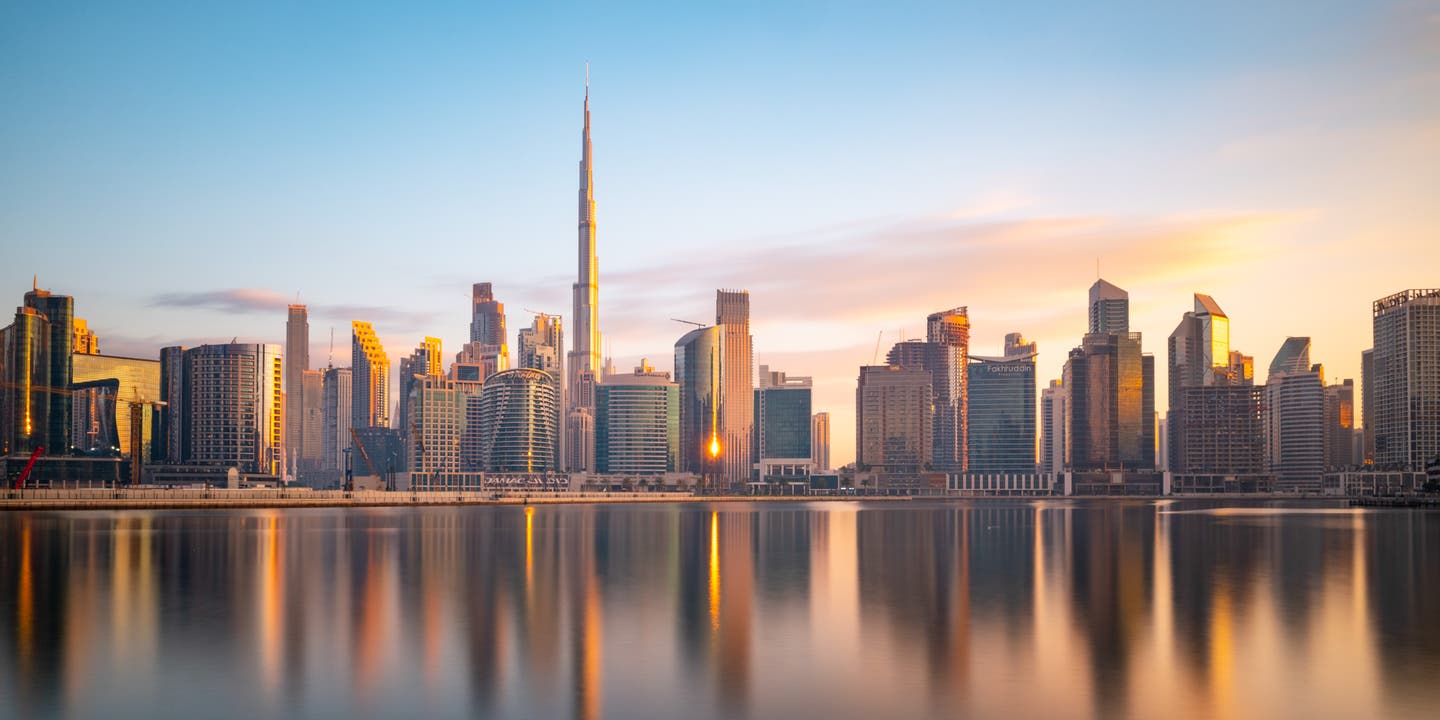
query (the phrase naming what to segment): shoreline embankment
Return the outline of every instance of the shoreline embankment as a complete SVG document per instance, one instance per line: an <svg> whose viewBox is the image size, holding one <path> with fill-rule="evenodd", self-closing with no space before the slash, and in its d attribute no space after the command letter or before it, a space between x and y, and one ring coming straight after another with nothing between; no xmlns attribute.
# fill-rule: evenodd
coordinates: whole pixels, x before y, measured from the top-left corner
<svg viewBox="0 0 1440 720"><path fill-rule="evenodd" d="M32 489L0 491L0 511L172 510L188 509L374 508L448 506L491 506L617 503L811 502L897 502L922 501L1033 502L1143 502L1163 500L1320 502L1330 504L1351 499L1327 496L1285 496L1253 494L1169 496L1092 496L854 495L697 495L686 492L585 492L509 491L470 492L424 491L353 491L293 489Z"/></svg>

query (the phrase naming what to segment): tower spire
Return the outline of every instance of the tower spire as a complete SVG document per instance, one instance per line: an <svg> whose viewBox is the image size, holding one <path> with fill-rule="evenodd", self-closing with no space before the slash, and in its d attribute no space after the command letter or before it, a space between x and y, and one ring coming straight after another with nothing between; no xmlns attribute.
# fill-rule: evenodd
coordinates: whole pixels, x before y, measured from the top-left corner
<svg viewBox="0 0 1440 720"><path fill-rule="evenodd" d="M598 279L589 98L589 65L587 60L581 156L579 165L578 252L578 281L573 285L572 348L567 361L565 444L566 465L570 470L593 471L593 428L595 385L601 370L601 339L598 323Z"/></svg>

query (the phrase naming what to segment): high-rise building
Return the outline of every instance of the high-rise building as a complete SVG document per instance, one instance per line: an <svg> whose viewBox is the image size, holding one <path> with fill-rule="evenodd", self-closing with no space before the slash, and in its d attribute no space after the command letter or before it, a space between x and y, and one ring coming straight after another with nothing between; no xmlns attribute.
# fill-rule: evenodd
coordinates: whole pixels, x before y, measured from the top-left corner
<svg viewBox="0 0 1440 720"><path fill-rule="evenodd" d="M811 426L812 450L811 455L813 467L816 472L827 472L831 471L830 448L830 415L827 411L813 414Z"/></svg>
<svg viewBox="0 0 1440 720"><path fill-rule="evenodd" d="M1167 415L1167 432L1173 422L1185 430L1180 439L1185 455L1178 460L1178 473L1240 476L1257 476L1265 473L1265 417L1264 406L1265 388L1251 384L1209 385L1185 387L1181 407Z"/></svg>
<svg viewBox="0 0 1440 720"><path fill-rule="evenodd" d="M967 393L968 472L1020 474L1036 472L1036 343L1026 343L1018 332L1006 335L1006 354L1001 357L970 356Z"/></svg>
<svg viewBox="0 0 1440 720"><path fill-rule="evenodd" d="M371 324L367 322L352 321L352 418L351 423L353 428L389 427L389 361Z"/></svg>
<svg viewBox="0 0 1440 720"><path fill-rule="evenodd" d="M25 454L44 446L48 455L64 454L69 450L72 430L72 402L68 394L72 381L72 351L75 346L73 300L70 296L56 295L35 286L24 297L24 304L16 311L14 323L0 332L0 406L0 454Z"/></svg>
<svg viewBox="0 0 1440 720"><path fill-rule="evenodd" d="M63 454L63 448L49 437L50 391L57 388L51 377L51 365L49 361L51 322L32 307L17 308L13 323L0 331L0 343L3 347L3 355L0 359L0 409L3 413L0 429L4 429L4 437L0 439L0 454L26 454L41 446L53 454L58 450Z"/></svg>
<svg viewBox="0 0 1440 720"><path fill-rule="evenodd" d="M1141 333L1084 335L1081 346L1071 351L1064 367L1062 385L1066 390L1066 466L1077 472L1128 470L1145 471L1154 469L1154 357L1142 352Z"/></svg>
<svg viewBox="0 0 1440 720"><path fill-rule="evenodd" d="M447 473L457 473L466 469L462 463L463 443L466 437L469 403L480 396L483 384L476 382L458 381L436 374L417 374L410 386L410 422L404 431L408 470L420 476L420 482L431 489L440 489L445 483L433 482L436 477Z"/></svg>
<svg viewBox="0 0 1440 720"><path fill-rule="evenodd" d="M184 392L185 384L185 348L181 346L171 346L160 349L160 394L166 404L159 413L158 436L155 449L156 457L170 463L182 463L185 456L185 439L183 418L185 414Z"/></svg>
<svg viewBox="0 0 1440 720"><path fill-rule="evenodd" d="M582 155L579 166L578 279L572 287L573 301L573 348L566 364L568 373L566 396L567 404L565 435L565 465L569 470L590 471L595 469L594 441L595 386L600 368L600 336L598 316L598 261L596 249L596 226L587 71L582 139Z"/></svg>
<svg viewBox="0 0 1440 720"><path fill-rule="evenodd" d="M351 447L352 440L350 434L353 417L351 406L353 401L352 372L350 368L339 368L329 367L324 371L322 392L323 396L323 468L327 470L345 470L344 451Z"/></svg>
<svg viewBox="0 0 1440 720"><path fill-rule="evenodd" d="M288 308L284 354L284 426L285 430L284 447L290 469L296 467L303 453L304 443L304 410L303 373L309 369L309 331L307 306L299 304L290 304Z"/></svg>
<svg viewBox="0 0 1440 720"><path fill-rule="evenodd" d="M957 307L927 316L927 339L923 341L903 341L893 346L887 357L887 365L927 370L932 378L932 398L934 403L931 454L927 464L936 471L959 472L964 470L968 455L968 357L969 321L967 307Z"/></svg>
<svg viewBox="0 0 1440 720"><path fill-rule="evenodd" d="M302 446L302 452L298 465L301 472L309 472L321 469L325 458L323 371L307 369L302 374Z"/></svg>
<svg viewBox="0 0 1440 720"><path fill-rule="evenodd" d="M969 322L967 307L957 307L932 314L927 318L927 342L930 346L925 367L931 374L934 409L932 439L932 469L943 472L962 472L966 470L968 447Z"/></svg>
<svg viewBox="0 0 1440 720"><path fill-rule="evenodd" d="M484 383L473 417L467 417L467 423L475 422L478 430L480 468L486 472L519 473L543 473L557 470L555 454L557 446L553 423L558 393L550 374L531 368L520 368L497 373Z"/></svg>
<svg viewBox="0 0 1440 720"><path fill-rule="evenodd" d="M1088 334L1127 334L1129 330L1128 292L1102 279L1098 279L1089 289L1089 313Z"/></svg>
<svg viewBox="0 0 1440 720"><path fill-rule="evenodd" d="M1205 407L1194 413L1187 412L1185 405L1191 388L1243 386L1253 385L1253 359L1229 348L1229 318L1209 295L1194 294L1194 310L1185 313L1177 327L1169 337L1169 368L1168 377L1169 411L1166 424L1167 440L1167 461L1172 472L1195 473L1218 473L1222 469L1210 467L1201 456L1214 457L1209 453L1200 453L1192 458L1186 443L1190 437L1208 437L1215 431L1242 433L1248 428L1248 393L1233 393L1205 400ZM1257 427L1258 434L1242 449L1235 449L1239 456L1248 457L1256 451L1250 443L1263 443L1263 432ZM1193 417L1222 424L1213 428L1187 428L1186 424ZM1228 409L1242 414L1234 418L1222 418L1213 413ZM1234 466L1234 461L1222 458L1216 461L1226 467ZM1202 398L1205 394L1200 392L1193 397Z"/></svg>
<svg viewBox="0 0 1440 720"><path fill-rule="evenodd" d="M69 449L72 427L72 403L68 394L72 381L72 352L75 343L74 336L73 298L41 290L36 286L24 295L24 304L16 311L14 323L0 332L0 412L0 454L25 454L43 446L48 454L65 454Z"/></svg>
<svg viewBox="0 0 1440 720"><path fill-rule="evenodd" d="M1355 418L1354 385L1353 379L1345 379L1340 382L1326 386L1324 391L1325 413L1324 435L1325 451L1325 469L1347 468L1361 463L1354 453L1354 437L1356 430Z"/></svg>
<svg viewBox="0 0 1440 720"><path fill-rule="evenodd" d="M755 479L761 482L798 482L806 479L811 471L812 461L811 415L813 380L809 377L790 377L784 372L770 370L769 366L761 365L759 369L759 385L753 392L753 414L754 420L752 445L755 462Z"/></svg>
<svg viewBox="0 0 1440 720"><path fill-rule="evenodd" d="M79 318L73 318L73 354L100 355L98 336L94 331L89 329L86 320Z"/></svg>
<svg viewBox="0 0 1440 720"><path fill-rule="evenodd" d="M721 445L722 418L721 412L722 386L722 362L726 337L719 325L692 330L675 343L674 372L680 395L680 470L710 476L717 476L720 468L718 458L728 449Z"/></svg>
<svg viewBox="0 0 1440 720"><path fill-rule="evenodd" d="M1060 380L1051 380L1048 387L1041 391L1040 410L1041 435L1039 464L1041 473L1050 474L1063 472L1065 467L1066 447L1066 389Z"/></svg>
<svg viewBox="0 0 1440 720"><path fill-rule="evenodd" d="M1362 350L1361 367L1361 411L1363 425L1362 442L1362 451L1359 458L1359 462L1367 464L1374 462L1374 427L1375 423L1373 406L1374 388L1374 353L1373 349Z"/></svg>
<svg viewBox="0 0 1440 720"><path fill-rule="evenodd" d="M140 433L141 461L148 463L156 456L153 446L157 406L152 403L162 400L160 362L156 360L76 353L73 359L72 432L70 444L77 449L92 455L116 454L129 457L135 433ZM132 402L138 403L141 420L138 427L132 424Z"/></svg>
<svg viewBox="0 0 1440 720"><path fill-rule="evenodd" d="M412 387L422 379L428 377L437 377L443 375L443 362L441 354L441 339L426 336L416 349L407 357L401 358L399 362L396 421L396 426L407 436L411 431L410 404Z"/></svg>
<svg viewBox="0 0 1440 720"><path fill-rule="evenodd" d="M1440 289L1410 289L1382 298L1372 304L1373 326L1373 400L1367 398L1374 413L1374 462L1378 465L1394 466L1415 471L1424 471L1427 462L1440 455Z"/></svg>
<svg viewBox="0 0 1440 720"><path fill-rule="evenodd" d="M469 341L483 344L505 346L508 338L504 308L504 304L495 300L491 283L485 282L472 285L472 317L470 328Z"/></svg>
<svg viewBox="0 0 1440 720"><path fill-rule="evenodd" d="M557 378L557 382L563 382L565 378L563 371L563 335L560 317L541 314L535 316L531 327L521 329L518 333L518 367L539 369L550 373Z"/></svg>
<svg viewBox="0 0 1440 720"><path fill-rule="evenodd" d="M178 418L182 440L180 463L237 468L241 473L279 476L283 469L283 429L282 356L279 344L238 344L205 345L182 350L180 391L183 395ZM176 404L168 408L174 413Z"/></svg>
<svg viewBox="0 0 1440 720"><path fill-rule="evenodd" d="M606 377L604 382L597 386L596 457L599 473L660 474L677 471L680 457L680 390L667 373L656 371L643 359L632 374L617 374Z"/></svg>
<svg viewBox="0 0 1440 720"><path fill-rule="evenodd" d="M1266 411L1266 442L1268 469L1275 474L1277 490L1317 492L1321 489L1322 475L1325 469L1325 393L1322 366L1310 364L1310 339L1306 337L1288 337L1272 362L1264 391Z"/></svg>
<svg viewBox="0 0 1440 720"><path fill-rule="evenodd" d="M720 458L722 479L733 489L741 487L750 479L754 460L753 433L754 413L753 406L754 372L752 342L749 323L749 291L716 290L716 323L725 337L721 365L721 444L724 449Z"/></svg>
<svg viewBox="0 0 1440 720"><path fill-rule="evenodd" d="M932 377L928 370L891 365L888 366L861 366L856 397L856 470L874 470L881 486L899 489L913 489L919 486L920 473L926 469L932 455L933 414L934 410Z"/></svg>

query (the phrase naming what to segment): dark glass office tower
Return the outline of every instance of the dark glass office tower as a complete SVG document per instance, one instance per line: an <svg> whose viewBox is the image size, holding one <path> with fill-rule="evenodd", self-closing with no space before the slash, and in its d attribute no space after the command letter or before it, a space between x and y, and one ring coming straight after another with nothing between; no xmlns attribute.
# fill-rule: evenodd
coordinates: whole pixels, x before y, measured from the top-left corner
<svg viewBox="0 0 1440 720"><path fill-rule="evenodd" d="M969 448L968 473L1031 473L1035 471L1036 425L1036 399L1035 354L1031 343L1029 353L997 358L971 356L969 370L968 426Z"/></svg>

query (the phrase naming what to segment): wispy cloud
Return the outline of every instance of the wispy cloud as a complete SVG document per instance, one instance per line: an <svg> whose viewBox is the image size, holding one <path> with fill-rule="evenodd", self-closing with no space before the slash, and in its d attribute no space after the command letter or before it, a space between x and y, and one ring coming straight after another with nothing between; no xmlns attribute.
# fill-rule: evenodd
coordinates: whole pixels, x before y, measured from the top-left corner
<svg viewBox="0 0 1440 720"><path fill-rule="evenodd" d="M234 314L263 314L278 315L293 301L277 292L262 288L233 288L210 291L163 293L151 298L150 307L177 310L200 310ZM340 320L363 320L394 325L400 328L421 330L436 317L436 313L403 308L363 305L339 304L334 305L307 303L308 312L316 317Z"/></svg>

